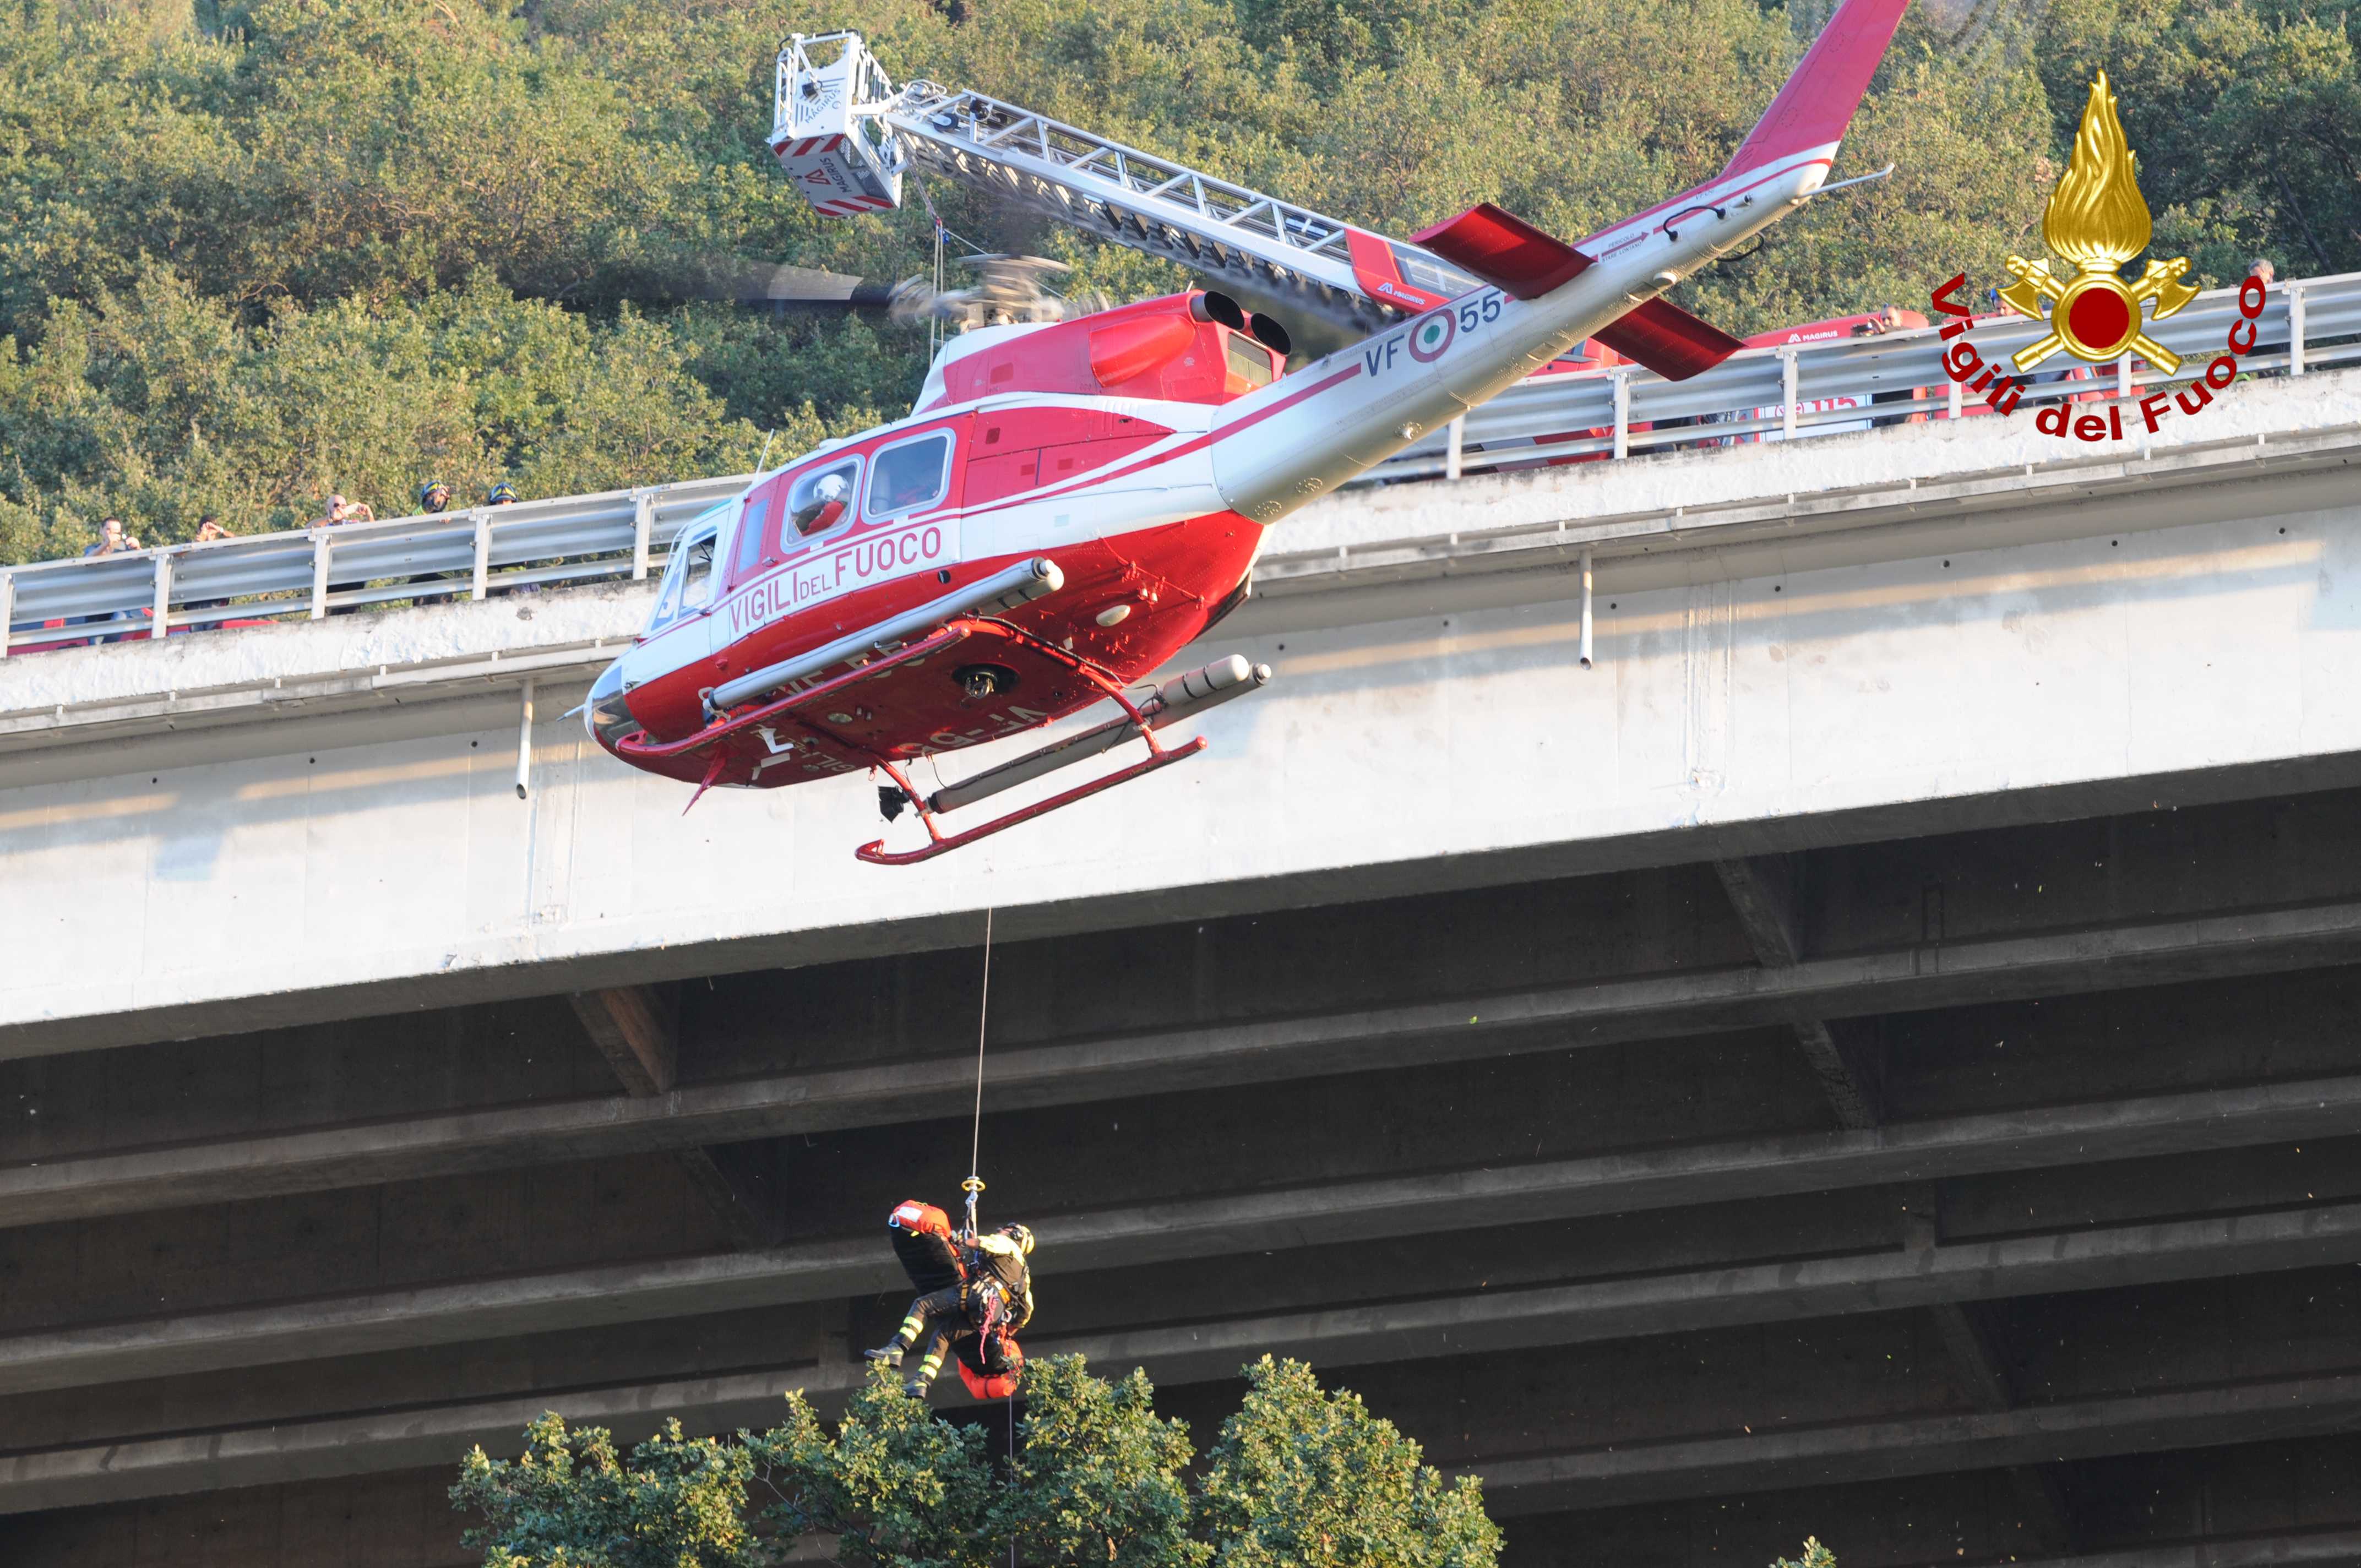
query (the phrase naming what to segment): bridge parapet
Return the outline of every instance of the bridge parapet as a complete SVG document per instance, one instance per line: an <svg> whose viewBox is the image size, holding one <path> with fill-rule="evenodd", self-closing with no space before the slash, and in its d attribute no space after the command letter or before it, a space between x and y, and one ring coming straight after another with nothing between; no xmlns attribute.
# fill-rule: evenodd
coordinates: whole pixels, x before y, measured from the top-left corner
<svg viewBox="0 0 2361 1568"><path fill-rule="evenodd" d="M1602 591L1620 593L2041 540L2171 526L2221 514L2217 487L2269 477L2275 509L2333 503L2361 452L2361 370L2251 382L2211 412L2138 446L2092 448L2040 436L2024 420L1949 419L1800 442L1696 446L1631 462L1494 472L1453 482L1375 485L1323 499L1287 521L1257 568L1257 598L1224 630L1250 634L1563 598L1586 553ZM365 614L337 614L155 640L141 637L0 661L0 786L119 764L28 755L147 735L213 733L204 755L258 754L277 742L260 731L228 746L219 731L292 714L405 711L402 733L433 730L432 706L536 685L568 704L643 624L654 590L652 579L597 578L595 560L502 579L482 598ZM547 502L522 522L524 549L551 548L566 529L595 540L642 520L673 528L740 484L734 477L653 491ZM380 525L382 540L427 538L406 523ZM401 584L367 591L379 597L421 591Z"/></svg>
<svg viewBox="0 0 2361 1568"><path fill-rule="evenodd" d="M336 612L447 595L480 600L495 591L647 577L684 523L738 491L750 477L741 474L664 486L26 565L0 572L0 657L105 637L126 639L292 616L318 620ZM1361 487L1686 450L1758 453L1791 439L1901 422L1982 425L1944 367L1945 340L1931 328L1872 337L1745 350L1700 376L1675 384L1636 367L1533 378L1372 470ZM2361 273L2292 281L2272 297L2255 326L2257 350L2237 361L2246 370L2298 377L2361 361ZM2128 401L2159 384L2127 356L2098 379L2049 379L2025 389L2023 410L2071 400L2079 412ZM2197 374L2240 317L2237 290L2206 293L2158 330L2194 356L2183 369ZM1698 505L1711 495L1684 493L1706 471L1677 468L1604 488L1656 506ZM1996 317L1976 324L1972 340L1993 366L2041 334L2038 323ZM2214 413L2202 422L2172 421L2163 444L2219 439L2226 422ZM2007 422L2032 447L2024 461L2056 461L2077 446L2031 434L2029 419ZM1814 476L1785 488L1806 493L1828 488L1820 464L1806 456L1784 465ZM1318 529L1290 521L1290 548L1318 547ZM1736 464L1719 491L1761 482Z"/></svg>

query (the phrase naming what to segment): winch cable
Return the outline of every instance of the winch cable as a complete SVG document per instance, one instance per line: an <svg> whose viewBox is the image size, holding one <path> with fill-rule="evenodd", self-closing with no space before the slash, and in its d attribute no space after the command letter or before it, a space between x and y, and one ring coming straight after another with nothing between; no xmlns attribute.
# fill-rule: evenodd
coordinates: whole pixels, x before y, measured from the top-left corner
<svg viewBox="0 0 2361 1568"><path fill-rule="evenodd" d="M972 1242L978 1235L977 1198L985 1187L980 1177L980 1134L993 935L994 910L987 905L983 956L982 987L979 1012L978 1047L972 1135L971 1173L961 1185L965 1193L967 1231Z"/></svg>
<svg viewBox="0 0 2361 1568"><path fill-rule="evenodd" d="M967 1231L972 1242L978 1234L977 1197L985 1188L980 1177L980 1128L988 1012L994 911L987 905L983 957L975 1094L972 1124L971 1173L961 1185L966 1196ZM1016 1433L1015 1394L1012 1390L1005 1400L1009 1484L1015 1485ZM1017 1568L1016 1542L1010 1541L1010 1568Z"/></svg>

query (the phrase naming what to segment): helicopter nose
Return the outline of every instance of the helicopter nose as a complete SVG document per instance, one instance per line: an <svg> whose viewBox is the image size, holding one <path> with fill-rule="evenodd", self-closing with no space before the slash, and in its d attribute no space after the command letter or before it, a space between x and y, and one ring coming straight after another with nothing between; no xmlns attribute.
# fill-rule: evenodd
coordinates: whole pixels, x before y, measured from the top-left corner
<svg viewBox="0 0 2361 1568"><path fill-rule="evenodd" d="M609 664L594 685L584 706L585 724L592 739L612 755L622 739L639 732L641 727L631 715L626 701L620 660Z"/></svg>

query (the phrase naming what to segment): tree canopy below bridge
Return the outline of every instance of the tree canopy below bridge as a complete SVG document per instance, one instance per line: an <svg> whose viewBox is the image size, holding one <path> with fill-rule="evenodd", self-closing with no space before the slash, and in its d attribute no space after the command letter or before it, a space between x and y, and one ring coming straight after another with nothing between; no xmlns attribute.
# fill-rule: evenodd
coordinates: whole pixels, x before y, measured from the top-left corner
<svg viewBox="0 0 2361 1568"><path fill-rule="evenodd" d="M1743 134L1829 1L1682 0L1645 8L1594 0L7 0L0 71L0 561L73 553L114 513L148 543L187 538L208 511L242 532L300 523L334 490L400 514L429 477L471 499L503 478L530 497L747 468L774 433L781 453L901 411L923 372L924 335L891 324L770 317L679 298L690 275L725 256L815 266L889 281L924 269L931 244L920 207L851 222L817 218L785 185L766 150L774 51L786 31L860 27L892 72L972 86L1394 234L1490 198L1569 238L1710 173ZM2349 0L1921 0L1880 73L1839 174L1898 164L1894 179L1821 203L1681 290L1682 302L1738 332L1919 298L1956 269L1993 281L2006 253L2037 247L2040 202L2068 147L2091 70L2106 66L2120 90L2162 255L2187 254L2217 282L2264 253L2288 276L2361 268L2361 85ZM1161 263L1090 243L937 181L930 189L949 225L983 248L1044 251L1076 262L1075 286L1126 296L1183 281Z"/></svg>
<svg viewBox="0 0 2361 1568"><path fill-rule="evenodd" d="M1494 1568L1501 1541L1472 1478L1447 1483L1391 1423L1372 1416L1356 1395L1322 1390L1302 1364L1265 1359L1246 1368L1247 1392L1198 1468L1186 1425L1157 1416L1148 1378L1138 1371L1112 1383L1090 1374L1078 1356L1033 1363L1013 1443L995 1407L963 1425L939 1419L880 1368L833 1429L796 1393L780 1427L723 1438L686 1439L676 1423L622 1455L603 1429L567 1430L555 1414L534 1423L520 1459L497 1462L473 1451L451 1497L484 1521L469 1537L489 1568L766 1568L807 1537L824 1537L822 1555L855 1568Z"/></svg>

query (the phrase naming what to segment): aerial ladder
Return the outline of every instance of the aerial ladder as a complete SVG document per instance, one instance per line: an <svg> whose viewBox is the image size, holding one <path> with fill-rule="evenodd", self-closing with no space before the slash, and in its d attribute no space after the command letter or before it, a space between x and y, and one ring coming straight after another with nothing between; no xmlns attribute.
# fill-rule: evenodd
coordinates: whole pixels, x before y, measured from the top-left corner
<svg viewBox="0 0 2361 1568"><path fill-rule="evenodd" d="M1290 320L1307 340L1315 322L1334 345L1360 337L1477 287L1474 278L1427 251L1114 141L981 93L916 80L895 86L855 31L792 36L778 56L772 149L798 189L821 214L848 216L902 205L904 176L915 168L957 180L1116 244L1170 259L1217 280L1224 291Z"/></svg>

